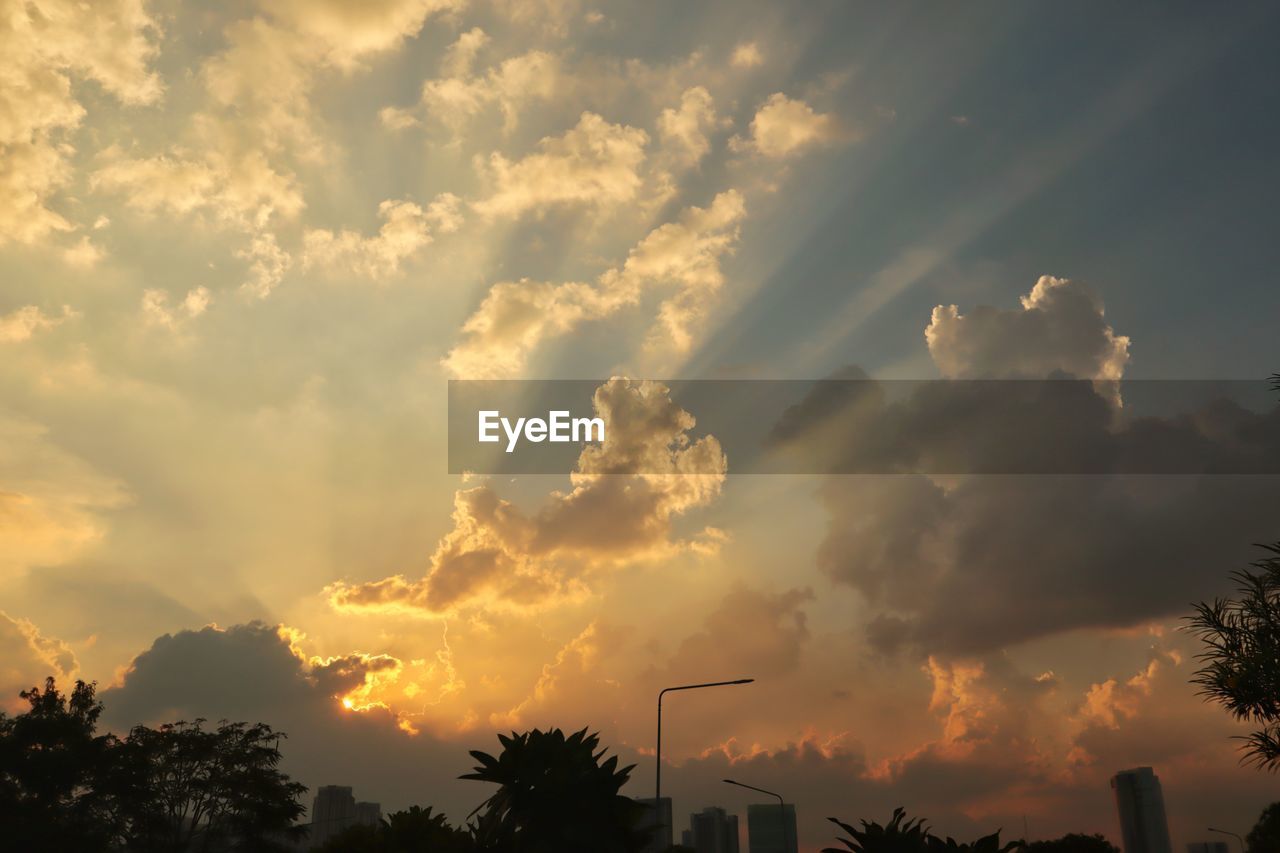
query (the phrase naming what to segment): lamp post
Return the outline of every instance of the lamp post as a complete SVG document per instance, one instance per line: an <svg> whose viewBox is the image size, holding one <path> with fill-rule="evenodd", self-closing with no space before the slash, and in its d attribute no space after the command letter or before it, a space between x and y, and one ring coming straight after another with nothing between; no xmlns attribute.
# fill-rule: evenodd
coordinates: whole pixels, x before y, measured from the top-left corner
<svg viewBox="0 0 1280 853"><path fill-rule="evenodd" d="M779 830L781 834L782 849L785 853L789 848L786 829L786 819L785 802L782 796L778 793L730 779L723 779L724 783L748 789L771 796L775 797L779 800L781 821L779 826Z"/></svg>
<svg viewBox="0 0 1280 853"><path fill-rule="evenodd" d="M1244 840L1239 834L1225 830L1208 827L1207 830L1211 832L1228 835L1236 838L1240 845L1241 849L1241 853L1245 853L1246 848Z"/></svg>
<svg viewBox="0 0 1280 853"><path fill-rule="evenodd" d="M657 708L657 729L655 787L655 810L660 810L661 788L661 755L662 733L662 702L664 694L671 692L714 687L746 684L754 682L754 678L742 678L733 680L668 687L661 690L658 695Z"/></svg>

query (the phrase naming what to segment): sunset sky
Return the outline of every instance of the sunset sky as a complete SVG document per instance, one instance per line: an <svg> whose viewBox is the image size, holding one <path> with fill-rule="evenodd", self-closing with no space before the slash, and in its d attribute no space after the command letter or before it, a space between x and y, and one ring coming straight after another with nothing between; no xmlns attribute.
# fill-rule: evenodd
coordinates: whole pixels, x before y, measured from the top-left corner
<svg viewBox="0 0 1280 853"><path fill-rule="evenodd" d="M498 478L447 474L446 380L483 378L818 379L855 366L876 378L1258 379L1277 371L1278 10L1263 4L598 2L571 0L265 0L202 4L132 0L4 0L0 10L0 709L46 675L97 680L110 727L194 717L262 720L287 732L285 768L306 785L348 784L386 809L432 804L459 822L488 792L456 778L502 729L593 727L635 770L629 794L652 796L655 693L669 684L752 676L757 683L668 699L662 776L680 822L707 804L745 813L748 793L719 783L728 775L796 802L805 851L833 841L828 816L884 820L900 804L947 835L1101 832L1120 840L1108 779L1118 769L1151 764L1162 780L1176 849L1212 824L1244 832L1280 791L1278 779L1238 765L1233 723L1187 684L1198 647L1178 626L1191 602L1229 591L1228 573L1257 556L1250 543L1280 540L1280 477L735 477L733 459L661 393L602 395L618 431L607 453L647 455L658 474L600 478L585 459L573 474Z"/></svg>

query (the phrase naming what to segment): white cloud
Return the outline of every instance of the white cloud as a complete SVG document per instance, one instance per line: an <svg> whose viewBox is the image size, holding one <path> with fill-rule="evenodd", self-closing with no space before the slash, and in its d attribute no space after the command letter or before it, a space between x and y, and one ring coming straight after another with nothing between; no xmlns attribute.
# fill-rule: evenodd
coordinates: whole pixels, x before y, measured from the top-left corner
<svg viewBox="0 0 1280 853"><path fill-rule="evenodd" d="M443 361L453 375L465 378L491 378L515 376L525 367L529 354L550 336L565 334L584 321L602 319L638 302L644 290L657 285L675 285L677 294L663 302L648 345L655 348L670 344L683 351L691 344L690 324L703 315L706 297L718 290L723 281L719 260L737 244L739 222L745 215L745 204L739 192L729 191L719 194L707 208L689 207L680 217L653 230L632 249L624 263L603 273L594 284L572 282L555 284L524 280L495 283L474 314L463 325L463 338Z"/></svg>
<svg viewBox="0 0 1280 853"><path fill-rule="evenodd" d="M161 327L171 330L177 330L187 321L199 316L205 312L212 300L207 288L200 286L190 290L177 306L170 306L168 292L157 289L149 289L144 291L141 302L141 311L145 322L149 325Z"/></svg>
<svg viewBox="0 0 1280 853"><path fill-rule="evenodd" d="M811 106L802 100L789 98L782 93L774 93L758 109L750 125L751 134L748 140L735 140L736 147L754 151L767 157L782 158L807 148L833 141L837 133L835 120L831 115L815 112Z"/></svg>
<svg viewBox="0 0 1280 853"><path fill-rule="evenodd" d="M661 140L674 151L677 161L687 165L697 164L711 148L706 133L715 126L717 120L712 97L705 87L697 86L686 90L682 95L679 108L665 108L658 119L658 128Z"/></svg>
<svg viewBox="0 0 1280 853"><path fill-rule="evenodd" d="M67 320L78 315L67 305L63 306L61 316L52 316L45 314L39 306L29 305L13 311L6 315L0 315L0 343L12 343L26 341L38 332L56 327Z"/></svg>
<svg viewBox="0 0 1280 853"><path fill-rule="evenodd" d="M1117 335L1105 319L1103 303L1088 287L1077 281L1042 275L1027 296L1020 297L1021 309L1003 310L983 305L963 315L955 305L935 307L925 335L930 354L943 375L950 378L1042 378L1059 371L1083 379L1120 380L1128 361L1129 337Z"/></svg>
<svg viewBox="0 0 1280 853"><path fill-rule="evenodd" d="M50 207L51 196L71 178L68 160L73 151L66 136L81 123L86 111L73 92L73 79L93 80L118 99L131 105L157 101L163 88L148 65L156 50L153 39L157 28L139 0L106 0L91 4L60 0L32 0L14 5L0 17L0 123L0 242L34 243L54 233L74 230L74 224Z"/></svg>
<svg viewBox="0 0 1280 853"><path fill-rule="evenodd" d="M764 63L763 57L757 42L746 42L738 45L731 56L731 65L736 68L744 69L757 67Z"/></svg>
<svg viewBox="0 0 1280 853"><path fill-rule="evenodd" d="M635 200L643 183L639 170L644 160L648 136L643 130L609 122L592 112L584 112L575 126L560 137L546 137L538 143L539 151L514 162L495 152L482 167L494 190L488 197L475 203L476 209L485 217L518 217L529 212L541 212L550 207L579 205L603 211Z"/></svg>
<svg viewBox="0 0 1280 853"><path fill-rule="evenodd" d="M432 228L442 232L455 231L460 225L460 199L447 193L435 199L426 211L413 202L386 200L379 205L379 215L383 223L377 235L368 238L348 229L338 232L322 229L309 230L304 237L303 268L321 267L328 271L346 270L373 279L379 279L398 273L401 263L432 241Z"/></svg>
<svg viewBox="0 0 1280 853"><path fill-rule="evenodd" d="M667 388L659 383L614 378L596 389L592 408L606 422L605 442L583 449L568 493L554 492L538 513L528 516L485 484L455 493L453 528L438 544L426 576L414 581L399 575L355 586L340 582L327 588L331 604L349 610L448 612L477 601L500 606L528 606L584 593L591 572L633 561L699 550L706 542L671 540L672 519L717 499L728 464L715 436L690 439L696 420L672 401ZM705 536L716 541L716 531L707 530Z"/></svg>

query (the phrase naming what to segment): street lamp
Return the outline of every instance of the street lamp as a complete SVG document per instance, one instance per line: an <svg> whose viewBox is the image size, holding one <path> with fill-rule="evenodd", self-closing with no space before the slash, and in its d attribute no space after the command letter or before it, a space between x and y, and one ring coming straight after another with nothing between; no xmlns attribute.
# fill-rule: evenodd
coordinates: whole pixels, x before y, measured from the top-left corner
<svg viewBox="0 0 1280 853"><path fill-rule="evenodd" d="M668 687L661 690L658 695L657 710L657 733L655 787L655 810L660 810L661 786L661 754L662 732L662 700L664 695L669 692L680 691L704 688L746 684L754 682L754 678L740 678L742 679Z"/></svg>
<svg viewBox="0 0 1280 853"><path fill-rule="evenodd" d="M785 802L782 796L778 793L730 779L722 779L724 783L752 790L771 796L775 797L779 800L781 821L779 826L779 830L781 834L782 849L786 851L789 847L787 839Z"/></svg>
<svg viewBox="0 0 1280 853"><path fill-rule="evenodd" d="M1244 839L1239 834L1225 830L1208 827L1208 831L1232 836L1238 840L1241 848L1241 853L1245 853L1245 848L1246 850Z"/></svg>

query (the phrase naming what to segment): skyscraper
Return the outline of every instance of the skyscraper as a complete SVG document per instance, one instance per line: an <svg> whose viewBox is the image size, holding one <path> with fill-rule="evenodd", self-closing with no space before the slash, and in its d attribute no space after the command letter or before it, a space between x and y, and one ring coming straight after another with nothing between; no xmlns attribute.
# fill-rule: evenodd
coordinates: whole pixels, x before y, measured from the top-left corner
<svg viewBox="0 0 1280 853"><path fill-rule="evenodd" d="M358 824L374 825L381 820L380 804L372 802L355 802L351 786L327 785L319 788L314 799L304 847L320 846L349 827Z"/></svg>
<svg viewBox="0 0 1280 853"><path fill-rule="evenodd" d="M690 847L698 853L739 853L738 820L737 815L728 815L724 809L717 807L706 807L701 812L690 815L690 829L683 832L683 846Z"/></svg>
<svg viewBox="0 0 1280 853"><path fill-rule="evenodd" d="M1124 853L1172 853L1161 786L1151 767L1140 767L1117 773L1111 780L1119 816Z"/></svg>
<svg viewBox="0 0 1280 853"><path fill-rule="evenodd" d="M640 827L653 830L652 836L644 849L644 853L662 853L672 846L673 841L672 802L670 797L662 797L660 801L650 798L637 799L636 802L646 807L648 811L639 823Z"/></svg>
<svg viewBox="0 0 1280 853"><path fill-rule="evenodd" d="M748 841L749 853L798 853L797 828L795 806L791 804L768 803L748 805Z"/></svg>

